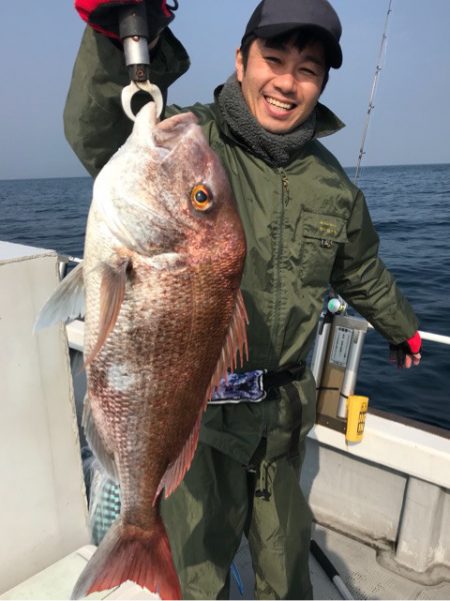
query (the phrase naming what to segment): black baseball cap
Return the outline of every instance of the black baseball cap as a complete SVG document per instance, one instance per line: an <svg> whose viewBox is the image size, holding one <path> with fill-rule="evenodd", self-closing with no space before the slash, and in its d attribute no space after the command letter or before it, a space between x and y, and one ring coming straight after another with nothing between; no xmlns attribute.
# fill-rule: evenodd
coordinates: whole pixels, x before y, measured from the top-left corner
<svg viewBox="0 0 450 601"><path fill-rule="evenodd" d="M317 30L320 34L327 48L330 66L338 69L342 63L342 52L339 42L342 32L342 28L338 15L327 0L262 0L255 9L248 23L241 44L242 46L249 37L271 38L290 31L303 28L309 28Z"/></svg>

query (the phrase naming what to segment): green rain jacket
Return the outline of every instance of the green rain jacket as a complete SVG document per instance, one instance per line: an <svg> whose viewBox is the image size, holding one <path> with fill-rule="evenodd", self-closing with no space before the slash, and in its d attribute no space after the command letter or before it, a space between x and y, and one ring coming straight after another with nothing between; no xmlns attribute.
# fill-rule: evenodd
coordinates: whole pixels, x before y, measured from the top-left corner
<svg viewBox="0 0 450 601"><path fill-rule="evenodd" d="M270 167L235 140L213 103L185 108L167 106L166 117L186 109L195 113L212 148L218 153L230 179L246 234L247 254L241 287L249 317L249 360L243 369L273 369L305 359L313 340L325 293L330 285L389 341L397 344L411 337L419 326L411 306L399 290L392 276L378 257L379 239L372 224L363 194L348 178L337 160L317 139L335 132L344 125L324 105L318 104L315 139L303 146L287 167L278 169ZM85 33L76 62L64 114L66 136L78 156L93 177L130 134L132 123L124 117L120 102L121 89L129 83L122 52L112 42L88 28ZM298 427L298 411L292 408L282 389L262 403L212 406L205 414L200 440L222 450L244 463L248 462L262 436L274 431L272 450L274 456L287 450L292 430ZM152 61L152 81L165 90L190 65L186 52L170 31L165 30ZM315 383L308 369L304 378L296 384L303 407L302 437L313 424L315 416ZM149 99L144 95L136 100L137 105Z"/></svg>

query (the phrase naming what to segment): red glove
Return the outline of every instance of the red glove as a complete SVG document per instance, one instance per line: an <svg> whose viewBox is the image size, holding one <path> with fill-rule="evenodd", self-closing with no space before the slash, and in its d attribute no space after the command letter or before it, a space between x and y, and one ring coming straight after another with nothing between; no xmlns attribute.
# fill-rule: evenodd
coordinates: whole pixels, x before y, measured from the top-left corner
<svg viewBox="0 0 450 601"><path fill-rule="evenodd" d="M146 5L149 34L149 42L156 38L159 34L174 18L173 12L178 6L176 0L173 7L167 6L166 0L75 0L75 7L82 19L88 23L93 29L109 37L120 40L119 29L119 9L128 6L145 1Z"/></svg>
<svg viewBox="0 0 450 601"><path fill-rule="evenodd" d="M422 347L422 342L418 330L411 338L398 345L390 344L390 362L395 364L400 368L410 368L412 364L415 366L420 363Z"/></svg>

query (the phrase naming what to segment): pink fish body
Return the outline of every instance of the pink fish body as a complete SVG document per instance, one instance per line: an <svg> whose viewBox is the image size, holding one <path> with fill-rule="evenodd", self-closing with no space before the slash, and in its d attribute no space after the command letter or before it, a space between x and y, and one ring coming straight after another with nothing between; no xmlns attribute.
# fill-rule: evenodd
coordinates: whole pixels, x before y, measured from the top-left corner
<svg viewBox="0 0 450 601"><path fill-rule="evenodd" d="M234 369L238 350L241 357L246 343L245 310L239 288L245 254L245 237L224 169L209 146L193 114L187 112L157 123L152 102L138 113L132 134L96 178L87 228L83 272L85 291L85 356L88 385L84 420L87 438L104 468L120 482L122 511L77 582L73 594L76 598L132 580L164 598L179 598L181 594L165 530L158 509L160 494L169 495L179 484L191 462L197 444L201 418L211 391L228 369Z"/></svg>

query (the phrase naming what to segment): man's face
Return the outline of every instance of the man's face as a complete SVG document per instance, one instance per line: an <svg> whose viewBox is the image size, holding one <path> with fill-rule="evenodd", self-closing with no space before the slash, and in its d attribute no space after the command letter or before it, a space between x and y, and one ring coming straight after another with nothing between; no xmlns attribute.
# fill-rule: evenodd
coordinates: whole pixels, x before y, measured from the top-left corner
<svg viewBox="0 0 450 601"><path fill-rule="evenodd" d="M241 84L243 95L251 112L263 128L272 133L287 133L302 123L311 115L319 98L326 71L323 46L318 42L312 43L300 51L290 43L276 49L268 47L263 39L257 38L250 46L247 65L244 70L242 53L238 49L236 57L236 70L238 80Z"/></svg>

